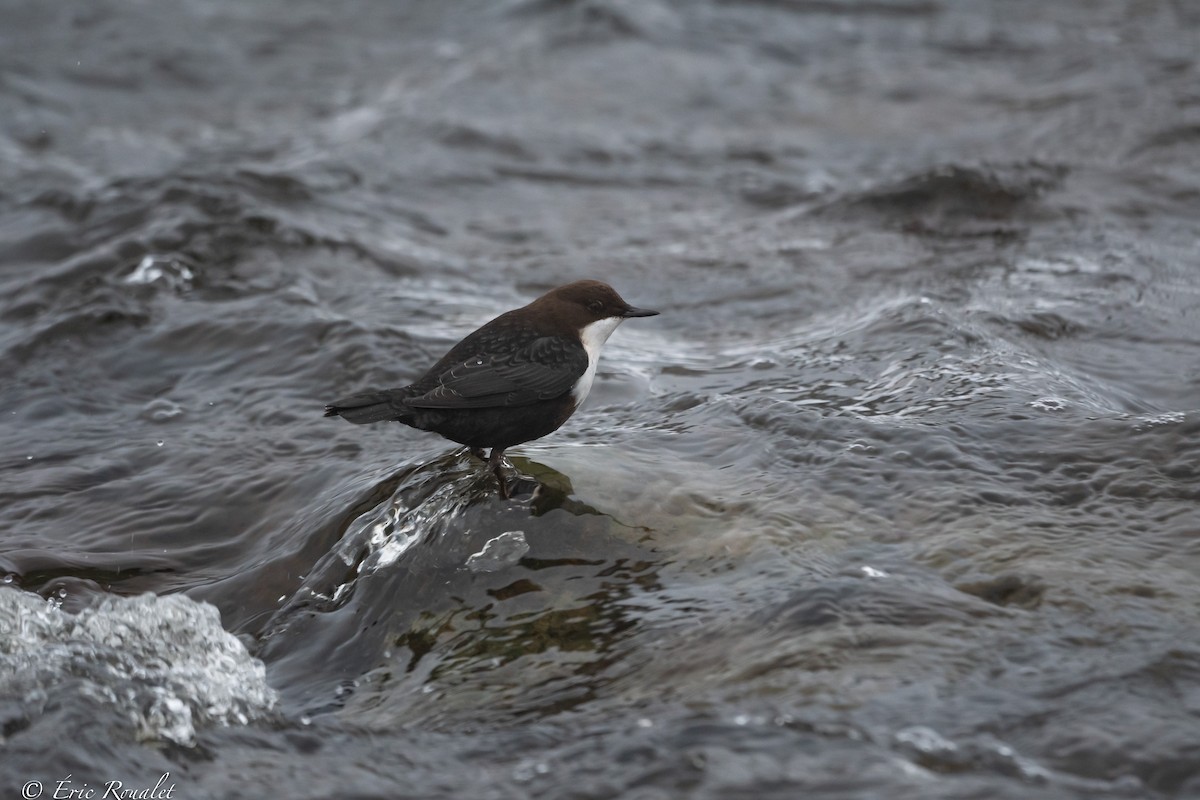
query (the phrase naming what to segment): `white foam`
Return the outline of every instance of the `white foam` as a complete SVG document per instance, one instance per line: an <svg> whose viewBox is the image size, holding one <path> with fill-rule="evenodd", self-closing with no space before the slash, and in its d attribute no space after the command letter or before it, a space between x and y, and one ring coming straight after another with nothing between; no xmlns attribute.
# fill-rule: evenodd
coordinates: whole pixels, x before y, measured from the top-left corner
<svg viewBox="0 0 1200 800"><path fill-rule="evenodd" d="M124 278L125 282L131 284L149 285L159 282L175 290L184 291L190 290L193 286L195 276L192 270L182 261L166 257L158 257L147 254L141 260L135 269Z"/></svg>
<svg viewBox="0 0 1200 800"><path fill-rule="evenodd" d="M266 682L264 664L249 654L240 640L223 629L217 608L181 595L106 598L97 606L72 615L36 595L19 590L0 588L0 696L41 696L58 692L63 681L82 682L81 691L126 715L144 740L167 740L189 746L195 743L196 729L206 725L244 725L267 714L277 703L277 695Z"/></svg>

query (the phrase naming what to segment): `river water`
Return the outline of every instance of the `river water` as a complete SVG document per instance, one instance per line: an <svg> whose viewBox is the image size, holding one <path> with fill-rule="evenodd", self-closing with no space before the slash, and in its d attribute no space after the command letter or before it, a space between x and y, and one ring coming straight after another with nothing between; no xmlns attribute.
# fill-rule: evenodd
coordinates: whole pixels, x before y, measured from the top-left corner
<svg viewBox="0 0 1200 800"><path fill-rule="evenodd" d="M171 798L674 798L1164 798L1200 795L1200 11L1191 2L982 0L529 0L438 2L6 1L0 9L0 582L0 794L175 786ZM487 473L446 440L398 426L357 427L321 417L322 404L355 390L406 383L474 327L560 283L598 277L660 316L622 325L606 346L589 404L553 436L510 451L523 477L513 501L499 499Z"/></svg>

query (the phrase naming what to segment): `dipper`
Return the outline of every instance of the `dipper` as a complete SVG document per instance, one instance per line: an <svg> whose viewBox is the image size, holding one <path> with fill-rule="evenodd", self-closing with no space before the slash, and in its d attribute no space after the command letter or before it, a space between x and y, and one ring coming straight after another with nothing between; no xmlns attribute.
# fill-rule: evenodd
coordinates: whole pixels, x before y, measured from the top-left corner
<svg viewBox="0 0 1200 800"><path fill-rule="evenodd" d="M492 448L487 460L498 482L502 498L510 496L501 469L505 448L543 437L559 428L585 400L593 383L601 346L625 318L656 316L659 312L630 306L607 283L584 279L552 290L525 306L500 315L460 341L421 378L406 387L362 392L341 399L325 407L325 416L337 416L356 424L394 420L418 429L430 431L469 447L472 455L484 460L484 448Z"/></svg>

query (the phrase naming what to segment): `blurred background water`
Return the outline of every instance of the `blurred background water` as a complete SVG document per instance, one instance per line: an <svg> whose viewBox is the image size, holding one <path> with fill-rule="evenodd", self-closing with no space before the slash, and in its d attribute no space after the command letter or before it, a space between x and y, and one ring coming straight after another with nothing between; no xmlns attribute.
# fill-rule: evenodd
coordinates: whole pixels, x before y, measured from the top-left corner
<svg viewBox="0 0 1200 800"><path fill-rule="evenodd" d="M0 6L0 581L0 792L14 796L27 781L146 784L169 771L179 798L263 797L1160 798L1200 796L1200 8L1182 0L752 0L506 0L502 2L4 2ZM608 342L589 404L555 435L511 451L524 477L515 501L499 500L486 472L447 441L397 426L354 427L320 417L323 403L355 389L405 384L472 328L557 284L595 276L662 316L623 328Z"/></svg>

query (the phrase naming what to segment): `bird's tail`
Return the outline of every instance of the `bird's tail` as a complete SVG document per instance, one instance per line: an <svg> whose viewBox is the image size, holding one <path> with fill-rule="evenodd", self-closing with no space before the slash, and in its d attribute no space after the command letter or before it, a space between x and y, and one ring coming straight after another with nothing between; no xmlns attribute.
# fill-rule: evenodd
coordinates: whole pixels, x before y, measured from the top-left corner
<svg viewBox="0 0 1200 800"><path fill-rule="evenodd" d="M404 396L403 390L392 389L365 392L342 398L325 407L324 416L339 416L351 423L362 424L391 420L399 420L409 410L401 403Z"/></svg>

